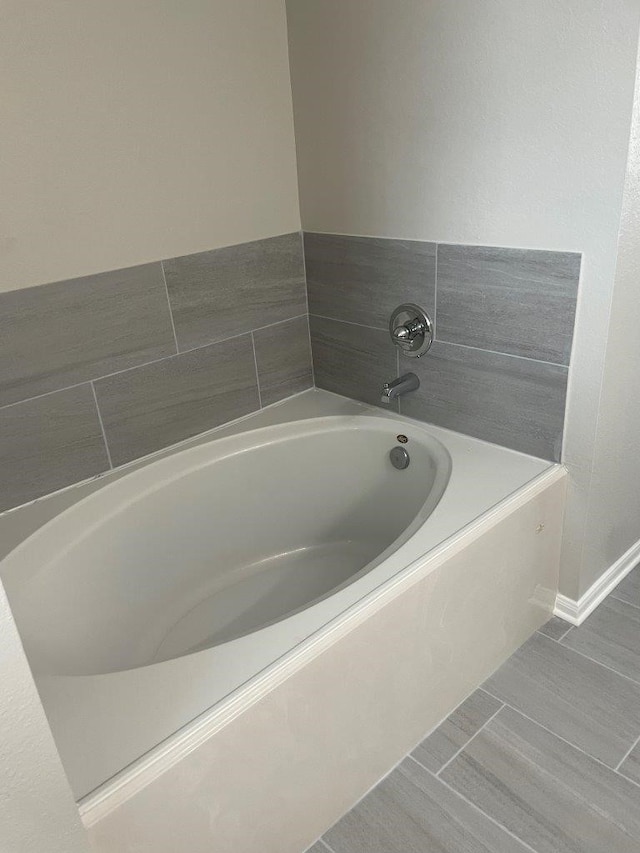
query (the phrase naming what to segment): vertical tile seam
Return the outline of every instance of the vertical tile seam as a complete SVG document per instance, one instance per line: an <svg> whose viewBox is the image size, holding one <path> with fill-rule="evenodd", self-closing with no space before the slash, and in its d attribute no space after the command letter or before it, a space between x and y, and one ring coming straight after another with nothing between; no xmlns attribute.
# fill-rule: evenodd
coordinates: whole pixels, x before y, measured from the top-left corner
<svg viewBox="0 0 640 853"><path fill-rule="evenodd" d="M301 246L305 288L306 313L311 370L312 387L316 389L316 380L315 361L312 343L310 324L309 293L306 259L306 255L304 241L304 236L305 232L301 229L300 233L301 239Z"/></svg>
<svg viewBox="0 0 640 853"><path fill-rule="evenodd" d="M253 351L254 367L255 372L259 403L260 411L263 408L262 403L262 397L260 385L260 380L258 367L254 333L252 330L250 334L251 335L252 347Z"/></svg>
<svg viewBox="0 0 640 853"><path fill-rule="evenodd" d="M171 324L176 351L176 355L180 353L175 325L171 303L168 288L164 266L164 261L160 260L161 269L164 285Z"/></svg>
<svg viewBox="0 0 640 853"><path fill-rule="evenodd" d="M108 461L110 469L113 470L114 468L104 425L93 380L91 380L90 383L97 414L105 447Z"/></svg>
<svg viewBox="0 0 640 853"><path fill-rule="evenodd" d="M435 243L435 255L434 278L434 315L433 319L434 333L434 341L439 340L438 335L437 310L438 277L438 261L439 243Z"/></svg>
<svg viewBox="0 0 640 853"><path fill-rule="evenodd" d="M467 740L465 744L458 749L451 758L447 760L435 774L437 778L440 778L440 774L472 743L475 738L479 736L486 727L497 715L505 707L505 703L501 700L496 700L501 703L500 707L493 713L471 737ZM421 764L418 758L413 757L417 763Z"/></svg>
<svg viewBox="0 0 640 853"><path fill-rule="evenodd" d="M621 768L624 763L629 757L636 747L640 742L640 734L638 737L620 761L616 766L615 771L626 778L628 778L626 774L622 773Z"/></svg>

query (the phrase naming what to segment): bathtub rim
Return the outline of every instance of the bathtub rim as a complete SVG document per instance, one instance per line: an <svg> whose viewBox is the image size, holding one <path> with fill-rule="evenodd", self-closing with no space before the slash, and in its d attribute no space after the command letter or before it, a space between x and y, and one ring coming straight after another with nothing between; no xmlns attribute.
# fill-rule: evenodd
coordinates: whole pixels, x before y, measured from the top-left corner
<svg viewBox="0 0 640 853"><path fill-rule="evenodd" d="M236 456L283 444L296 439L304 439L329 433L365 433L384 434L393 420L380 418L373 412L350 415L334 414L295 420L264 426L200 443L195 446L180 449L112 481L92 492L54 516L25 539L0 560L0 576L11 604L20 593L16 588L31 582L49 561L57 561L103 526L108 524L132 506L161 491L171 488L176 482ZM436 463L436 473L433 486L399 535L346 582L323 597L328 597L355 582L380 564L403 545L410 541L437 507L447 490L452 471L452 457L445 444L420 422L405 423L408 433L410 428ZM97 677L161 666L171 660L202 652L207 648L189 651L175 657L115 670L72 673L34 672L35 679ZM246 633L246 637L312 607L322 599L316 599L268 624L260 626ZM55 543L52 553L46 546L52 537L65 543L59 546ZM47 552L46 558L40 558L43 550ZM20 616L16 621L20 629Z"/></svg>

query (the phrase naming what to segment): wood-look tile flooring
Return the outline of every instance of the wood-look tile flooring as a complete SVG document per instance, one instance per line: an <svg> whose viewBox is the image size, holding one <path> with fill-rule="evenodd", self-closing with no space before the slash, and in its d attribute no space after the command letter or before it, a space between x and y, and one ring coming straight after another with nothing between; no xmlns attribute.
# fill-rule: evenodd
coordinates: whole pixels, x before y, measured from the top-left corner
<svg viewBox="0 0 640 853"><path fill-rule="evenodd" d="M463 703L387 777L314 845L308 853L640 853L640 570L638 566L580 627L573 627L554 617Z"/></svg>

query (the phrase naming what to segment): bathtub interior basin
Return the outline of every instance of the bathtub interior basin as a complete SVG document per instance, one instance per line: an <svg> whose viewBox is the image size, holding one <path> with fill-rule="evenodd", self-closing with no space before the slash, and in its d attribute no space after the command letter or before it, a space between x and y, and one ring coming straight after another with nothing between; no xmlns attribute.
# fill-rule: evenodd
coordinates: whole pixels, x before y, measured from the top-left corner
<svg viewBox="0 0 640 853"><path fill-rule="evenodd" d="M398 445L396 424L385 419L329 417L266 428L187 450L137 471L80 502L36 533L9 557L3 576L30 663L36 675L93 675L135 669L201 651L251 633L283 619L331 595L377 565L387 551L397 547L430 515L442 496L450 476L452 459L443 444L418 427L411 429L404 446L410 455L410 466L400 471L391 464L389 452Z"/></svg>

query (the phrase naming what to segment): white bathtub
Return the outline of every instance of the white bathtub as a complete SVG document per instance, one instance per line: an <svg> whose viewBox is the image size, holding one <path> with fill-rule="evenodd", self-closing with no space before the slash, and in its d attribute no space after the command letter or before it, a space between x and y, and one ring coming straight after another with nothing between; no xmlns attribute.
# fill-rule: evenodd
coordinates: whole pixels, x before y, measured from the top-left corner
<svg viewBox="0 0 640 853"><path fill-rule="evenodd" d="M46 523L3 560L0 571L71 786L78 800L251 680L348 609L371 594L549 466L545 462L463 436L355 405L356 414L337 414L282 423L234 434L166 455L95 491ZM397 471L390 462L389 451L400 443L410 455L409 468ZM331 411L330 395L324 395L324 409Z"/></svg>

